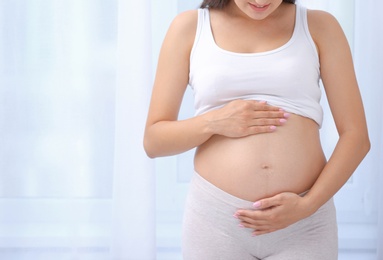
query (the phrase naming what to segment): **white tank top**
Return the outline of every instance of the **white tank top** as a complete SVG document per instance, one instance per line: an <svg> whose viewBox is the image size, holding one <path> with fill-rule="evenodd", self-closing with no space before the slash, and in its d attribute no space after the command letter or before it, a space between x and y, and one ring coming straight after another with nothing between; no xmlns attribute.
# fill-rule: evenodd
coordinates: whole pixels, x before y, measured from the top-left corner
<svg viewBox="0 0 383 260"><path fill-rule="evenodd" d="M313 119L320 126L322 125L323 111L320 104L321 92L319 84L320 78L320 67L318 55L314 42L309 32L307 22L307 9L297 4L295 28L289 41L282 46L273 50L259 53L237 53L225 50L216 45L211 29L209 9L198 9L198 23L195 41L191 53L189 83L194 93L194 104L196 111L196 115L202 114L208 111L222 107L229 102L237 99L266 101L270 104L284 109L285 111Z"/></svg>

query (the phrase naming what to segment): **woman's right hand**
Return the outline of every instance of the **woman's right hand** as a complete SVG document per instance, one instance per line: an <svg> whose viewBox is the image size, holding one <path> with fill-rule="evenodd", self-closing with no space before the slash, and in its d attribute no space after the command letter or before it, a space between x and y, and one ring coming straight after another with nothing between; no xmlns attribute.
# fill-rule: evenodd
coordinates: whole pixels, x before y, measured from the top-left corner
<svg viewBox="0 0 383 260"><path fill-rule="evenodd" d="M234 100L221 108L210 112L210 117L209 122L213 133L233 138L245 137L245 136L263 133L269 133L275 131L276 127L285 124L289 115L282 109L269 105L265 101L247 100Z"/></svg>

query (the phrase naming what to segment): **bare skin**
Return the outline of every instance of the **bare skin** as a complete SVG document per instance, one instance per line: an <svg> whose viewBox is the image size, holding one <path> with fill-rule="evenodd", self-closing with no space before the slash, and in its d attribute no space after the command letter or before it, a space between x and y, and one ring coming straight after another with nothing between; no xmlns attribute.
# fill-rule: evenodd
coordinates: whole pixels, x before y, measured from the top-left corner
<svg viewBox="0 0 383 260"><path fill-rule="evenodd" d="M236 100L219 109L180 122L177 117L184 92L188 82L190 52L194 41L197 19L197 11L189 11L178 16L172 24L164 41L159 60L146 129L144 144L147 154L151 157L174 155L198 147L195 158L195 168L200 175L218 187L235 196L255 202L255 210L238 210L235 215L244 227L253 229L256 235L268 233L288 226L312 214L338 191L348 179L369 150L369 141L363 107L353 67L351 56L346 39L337 21L329 14L319 11L308 11L309 28L318 50L321 66L321 75L339 135L339 141L331 157L327 163L320 144L318 125L310 119L286 112L258 101ZM280 47L290 39L294 26L295 6L284 3L280 0L256 1L260 4L272 3L268 12L253 12L247 1L241 0L233 0L222 10L211 10L212 29L216 43L221 49L241 53L254 53L267 51ZM310 189L304 197L297 195Z"/></svg>
<svg viewBox="0 0 383 260"><path fill-rule="evenodd" d="M321 172L326 162L319 139L318 125L310 119L295 115L291 115L285 125L279 128L273 134L261 134L240 138L231 138L215 135L199 147L195 156L195 170L203 177L221 189L237 197L254 202L260 199L270 197L282 192L288 191L299 194L310 189Z"/></svg>

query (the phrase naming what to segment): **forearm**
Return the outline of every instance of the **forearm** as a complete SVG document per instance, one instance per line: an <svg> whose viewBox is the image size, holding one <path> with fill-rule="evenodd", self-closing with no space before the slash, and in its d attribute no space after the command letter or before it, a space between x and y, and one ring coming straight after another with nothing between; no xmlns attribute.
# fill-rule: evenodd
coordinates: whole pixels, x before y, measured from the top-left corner
<svg viewBox="0 0 383 260"><path fill-rule="evenodd" d="M144 143L145 150L148 156L152 158L157 157L175 155L192 149L200 145L209 139L213 134L210 129L209 125L209 121L205 119L204 115L199 116L184 120L174 121L160 121L146 128Z"/></svg>
<svg viewBox="0 0 383 260"><path fill-rule="evenodd" d="M145 133L144 144L145 150L149 157L169 156L181 153L196 147L204 143L213 135L220 135L232 138L238 138L250 135L273 132L277 126L282 126L290 115L277 107L270 106L263 102L252 100L234 100L220 109L212 110L201 115L189 119L177 121L178 120L152 119L148 120ZM171 117L165 117L161 116L160 118L173 118Z"/></svg>
<svg viewBox="0 0 383 260"><path fill-rule="evenodd" d="M317 180L305 197L312 213L314 212L338 192L351 176L365 156L369 150L370 146L368 136L355 132L351 132L342 134L331 157Z"/></svg>

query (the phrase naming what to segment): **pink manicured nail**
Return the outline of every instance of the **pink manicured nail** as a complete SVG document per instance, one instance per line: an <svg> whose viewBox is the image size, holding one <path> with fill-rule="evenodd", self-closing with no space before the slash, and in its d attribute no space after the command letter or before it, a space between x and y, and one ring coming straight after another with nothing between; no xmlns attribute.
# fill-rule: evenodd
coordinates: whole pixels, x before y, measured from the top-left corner
<svg viewBox="0 0 383 260"><path fill-rule="evenodd" d="M238 226L242 228L244 228L244 225L240 224Z"/></svg>
<svg viewBox="0 0 383 260"><path fill-rule="evenodd" d="M259 208L261 206L261 202L258 201L254 203L253 206L255 208Z"/></svg>
<svg viewBox="0 0 383 260"><path fill-rule="evenodd" d="M233 216L233 217L238 219L238 214L236 212Z"/></svg>
<svg viewBox="0 0 383 260"><path fill-rule="evenodd" d="M275 126L270 126L270 130L276 130L277 127Z"/></svg>
<svg viewBox="0 0 383 260"><path fill-rule="evenodd" d="M291 117L290 116L290 114L288 113L284 113L284 117L287 118Z"/></svg>
<svg viewBox="0 0 383 260"><path fill-rule="evenodd" d="M287 122L287 120L285 119L281 119L279 120L281 124L282 122L282 124Z"/></svg>

